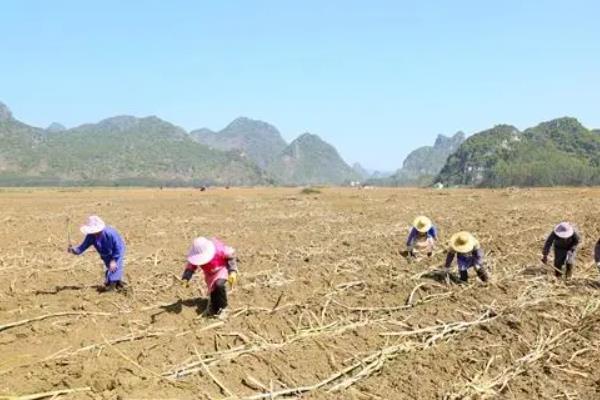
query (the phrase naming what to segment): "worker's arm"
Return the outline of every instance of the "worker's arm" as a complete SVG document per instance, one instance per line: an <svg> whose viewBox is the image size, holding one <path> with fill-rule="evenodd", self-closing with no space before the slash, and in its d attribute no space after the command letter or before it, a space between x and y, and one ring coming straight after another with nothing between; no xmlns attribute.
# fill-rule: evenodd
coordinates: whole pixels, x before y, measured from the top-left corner
<svg viewBox="0 0 600 400"><path fill-rule="evenodd" d="M227 257L228 281L232 288L237 281L238 271L236 256L235 250L227 245L225 249L225 254Z"/></svg>
<svg viewBox="0 0 600 400"><path fill-rule="evenodd" d="M416 240L417 232L417 231L413 226L410 231L407 240L406 244L408 252L412 252L415 240Z"/></svg>
<svg viewBox="0 0 600 400"><path fill-rule="evenodd" d="M433 239L436 240L437 240L438 235L437 228L433 225L428 232L428 236Z"/></svg>
<svg viewBox="0 0 600 400"><path fill-rule="evenodd" d="M112 232L110 235L111 243L111 256L113 260L117 260L123 257L125 252L125 245L123 239L116 232Z"/></svg>
<svg viewBox="0 0 600 400"><path fill-rule="evenodd" d="M455 256L455 252L452 250L448 250L448 251L444 267L446 270L450 269L450 268Z"/></svg>
<svg viewBox="0 0 600 400"><path fill-rule="evenodd" d="M573 234L572 239L573 239L572 242L571 246L569 249L570 252L574 252L579 244L580 244L581 240L579 233L575 231Z"/></svg>
<svg viewBox="0 0 600 400"><path fill-rule="evenodd" d="M542 253L544 257L547 257L554 242L556 238L556 236L554 232L552 232L548 237L545 242Z"/></svg>
<svg viewBox="0 0 600 400"><path fill-rule="evenodd" d="M187 263L187 264L185 268L181 279L184 280L188 281L192 278L198 267L197 266L190 263Z"/></svg>
<svg viewBox="0 0 600 400"><path fill-rule="evenodd" d="M95 238L93 235L88 234L84 239L84 240L80 245L75 247L71 246L69 246L68 251L73 254L75 255L79 255L86 251L94 242Z"/></svg>
<svg viewBox="0 0 600 400"><path fill-rule="evenodd" d="M473 261L474 265L478 268L482 266L483 265L484 257L484 253L482 248L478 245L474 248L472 255L473 255Z"/></svg>

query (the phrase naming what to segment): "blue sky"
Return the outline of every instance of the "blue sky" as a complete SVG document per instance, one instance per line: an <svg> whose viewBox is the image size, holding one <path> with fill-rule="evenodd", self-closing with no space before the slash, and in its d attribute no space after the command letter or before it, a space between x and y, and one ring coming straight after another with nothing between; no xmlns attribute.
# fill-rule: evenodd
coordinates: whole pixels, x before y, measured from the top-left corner
<svg viewBox="0 0 600 400"><path fill-rule="evenodd" d="M202 127L219 129L239 115L264 120L276 125L288 141L307 130L334 144L347 162L358 161L370 168L392 170L400 166L407 153L419 146L432 143L438 133L450 134L463 129L468 135L502 122L525 128L544 120L567 115L577 117L586 126L600 128L600 1L312 1L110 1L5 0L0 6L0 97L20 120L43 127L56 120L70 127L119 114L157 115L189 130Z"/></svg>

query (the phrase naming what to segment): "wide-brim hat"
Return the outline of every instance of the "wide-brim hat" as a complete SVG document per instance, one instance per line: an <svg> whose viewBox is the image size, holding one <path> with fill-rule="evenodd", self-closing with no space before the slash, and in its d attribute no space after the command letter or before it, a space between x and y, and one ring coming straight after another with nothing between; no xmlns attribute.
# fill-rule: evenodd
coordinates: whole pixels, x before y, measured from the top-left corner
<svg viewBox="0 0 600 400"><path fill-rule="evenodd" d="M451 237L450 242L450 246L455 252L462 253L467 253L473 251L477 243L477 241L471 233L464 231L455 234Z"/></svg>
<svg viewBox="0 0 600 400"><path fill-rule="evenodd" d="M106 225L102 219L95 215L93 215L88 217L85 224L80 227L81 232L86 235L99 233L105 229Z"/></svg>
<svg viewBox="0 0 600 400"><path fill-rule="evenodd" d="M188 262L194 265L198 266L206 264L211 261L214 257L216 253L216 247L214 243L210 240L204 237L197 237L193 242L188 252L187 258Z"/></svg>
<svg viewBox="0 0 600 400"><path fill-rule="evenodd" d="M563 239L571 237L574 233L574 229L572 225L570 223L566 222L562 222L555 226L554 231L554 232L559 238L563 238Z"/></svg>
<svg viewBox="0 0 600 400"><path fill-rule="evenodd" d="M432 222L428 217L424 216L419 216L414 219L413 223L413 227L418 231L422 233L424 233L430 230L432 226Z"/></svg>

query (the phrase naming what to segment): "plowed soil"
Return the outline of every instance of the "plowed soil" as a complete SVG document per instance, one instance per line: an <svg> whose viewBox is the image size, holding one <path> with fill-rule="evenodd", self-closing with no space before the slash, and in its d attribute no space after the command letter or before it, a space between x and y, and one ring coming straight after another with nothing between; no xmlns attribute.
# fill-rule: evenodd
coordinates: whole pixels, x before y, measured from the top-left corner
<svg viewBox="0 0 600 400"><path fill-rule="evenodd" d="M128 399L277 398L281 396L326 399L600 399L600 289L598 272L592 262L592 249L600 234L600 189L505 190L325 189L309 194L291 189L215 189L204 192L188 189L5 189L0 192L0 398L50 392L58 398ZM179 281L189 244L196 235L216 236L237 249L241 277L230 295L230 312L225 320L203 317L207 291L199 274L188 288ZM126 273L130 288L127 293L98 293L94 287L101 282L102 264L93 248L80 258L67 254L67 216L74 222L72 240L81 241L77 225L93 212L122 232L128 246ZM447 284L441 269L449 236L459 230L470 230L482 242L492 282L483 285L473 273L467 285ZM539 262L544 239L554 225L564 219L575 222L584 238L573 279L565 283ZM418 214L430 215L441 231L441 242L432 257L410 262L401 254L411 221Z"/></svg>

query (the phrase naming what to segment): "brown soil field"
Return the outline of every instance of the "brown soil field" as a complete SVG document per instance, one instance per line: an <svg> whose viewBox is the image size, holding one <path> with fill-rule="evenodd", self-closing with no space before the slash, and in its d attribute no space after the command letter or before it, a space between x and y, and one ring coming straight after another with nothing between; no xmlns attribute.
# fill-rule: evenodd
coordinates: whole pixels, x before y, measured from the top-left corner
<svg viewBox="0 0 600 400"><path fill-rule="evenodd" d="M600 234L600 189L543 189L529 190L321 189L320 193L303 194L300 189L212 189L205 192L188 189L2 189L0 197L0 398L14 398L131 399L266 399L286 397L330 399L600 399L600 279L592 260L592 249ZM190 242L196 235L216 236L237 249L241 279L230 295L230 311L226 320L203 317L207 291L199 273L188 288L179 281ZM66 216L77 223L73 228L74 241L83 239L77 228L88 214L97 214L122 233L128 246L126 275L131 289L126 293L97 293L94 286L101 282L102 264L93 247L80 258L67 254ZM492 277L488 284L481 283L472 271L468 285L446 284L442 269L448 237L457 230L471 230L482 244ZM575 222L583 236L573 280L557 280L539 260L544 239L554 225L564 219ZM411 221L418 214L430 215L440 229L441 242L432 257L410 262L401 254Z"/></svg>

